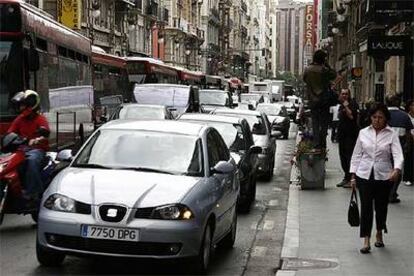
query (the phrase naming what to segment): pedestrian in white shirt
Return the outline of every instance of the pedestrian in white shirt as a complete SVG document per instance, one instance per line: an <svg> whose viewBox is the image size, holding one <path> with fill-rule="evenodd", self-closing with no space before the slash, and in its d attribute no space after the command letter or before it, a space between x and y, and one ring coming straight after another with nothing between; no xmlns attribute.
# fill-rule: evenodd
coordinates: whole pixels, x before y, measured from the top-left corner
<svg viewBox="0 0 414 276"><path fill-rule="evenodd" d="M358 188L360 196L361 206L360 238L364 238L364 245L359 251L364 254L369 253L371 249L370 244L370 240L373 222L373 204L375 207L376 231L377 229L375 247L384 247L382 231L387 232L386 224L389 195L394 182L397 181L400 175L404 160L402 150L397 133L386 124L390 117L390 113L385 105L381 103L375 103L370 110L371 125L361 130L356 143L351 160L350 173L352 174L351 183L353 189Z"/></svg>
<svg viewBox="0 0 414 276"><path fill-rule="evenodd" d="M332 106L330 108L330 112L332 115L331 132L331 141L334 142L332 143L337 142L337 129L339 120L338 115L340 104L336 104L338 105Z"/></svg>

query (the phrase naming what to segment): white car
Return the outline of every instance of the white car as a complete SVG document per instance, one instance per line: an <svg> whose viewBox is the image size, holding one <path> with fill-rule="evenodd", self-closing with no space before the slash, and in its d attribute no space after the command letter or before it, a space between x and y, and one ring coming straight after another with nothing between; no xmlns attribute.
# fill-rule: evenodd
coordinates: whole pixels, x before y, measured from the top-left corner
<svg viewBox="0 0 414 276"><path fill-rule="evenodd" d="M119 120L106 123L92 135L74 158L69 166L58 174L43 195L39 217L37 236L37 258L42 265L51 266L60 264L67 254L102 255L107 256L156 258L156 259L194 257L194 264L198 271L205 271L208 266L212 248L220 242L228 247L232 247L235 241L237 224L236 205L239 195L239 181L236 166L223 139L214 128L197 124L173 121L131 121ZM65 152L61 152L57 159L64 159Z"/></svg>

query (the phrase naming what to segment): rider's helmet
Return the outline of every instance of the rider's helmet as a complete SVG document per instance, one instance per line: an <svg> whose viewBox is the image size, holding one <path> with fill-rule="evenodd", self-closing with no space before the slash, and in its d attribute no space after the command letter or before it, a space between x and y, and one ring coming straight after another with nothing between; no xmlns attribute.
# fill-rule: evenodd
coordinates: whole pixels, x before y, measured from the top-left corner
<svg viewBox="0 0 414 276"><path fill-rule="evenodd" d="M39 109L40 107L40 97L38 93L32 90L26 90L16 93L11 100L14 105L15 103L16 107L18 107L22 105L23 105L30 108L35 111Z"/></svg>

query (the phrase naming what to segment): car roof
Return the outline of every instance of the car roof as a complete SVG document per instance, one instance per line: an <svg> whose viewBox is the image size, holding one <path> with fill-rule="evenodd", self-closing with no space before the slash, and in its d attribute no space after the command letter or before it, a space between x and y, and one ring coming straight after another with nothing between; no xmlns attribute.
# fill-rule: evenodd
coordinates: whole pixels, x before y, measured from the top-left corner
<svg viewBox="0 0 414 276"><path fill-rule="evenodd" d="M256 116L261 116L262 112L250 110L234 109L217 109L214 111L219 113L236 114L245 115Z"/></svg>
<svg viewBox="0 0 414 276"><path fill-rule="evenodd" d="M160 109L164 109L167 107L163 105L153 105L147 104L131 103L124 103L126 104L122 104L121 107L145 107L152 108L156 109L156 108Z"/></svg>
<svg viewBox="0 0 414 276"><path fill-rule="evenodd" d="M243 118L224 116L223 116L212 114L193 114L187 113L182 115L179 119L180 120L194 120L201 121L220 122L232 124L240 124L242 120L245 120Z"/></svg>
<svg viewBox="0 0 414 276"><path fill-rule="evenodd" d="M239 95L242 96L247 96L251 95L256 96L263 96L263 94L261 93L243 93Z"/></svg>
<svg viewBox="0 0 414 276"><path fill-rule="evenodd" d="M150 83L146 84L136 84L135 87L167 87L184 88L188 88L192 87L188 85L175 84L157 83Z"/></svg>
<svg viewBox="0 0 414 276"><path fill-rule="evenodd" d="M121 130L137 130L158 132L167 133L172 133L184 135L197 136L201 136L202 134L208 127L202 124L191 123L169 120L145 120L141 121L135 120L115 120L107 123L103 125L100 129Z"/></svg>
<svg viewBox="0 0 414 276"><path fill-rule="evenodd" d="M227 93L229 92L225 90L215 89L202 89L198 91L202 92L217 93Z"/></svg>

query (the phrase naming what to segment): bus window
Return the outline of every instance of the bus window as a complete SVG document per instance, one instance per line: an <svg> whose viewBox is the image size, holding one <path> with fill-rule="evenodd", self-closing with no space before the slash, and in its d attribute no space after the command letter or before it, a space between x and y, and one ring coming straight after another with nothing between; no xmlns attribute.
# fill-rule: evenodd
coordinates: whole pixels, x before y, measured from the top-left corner
<svg viewBox="0 0 414 276"><path fill-rule="evenodd" d="M14 94L24 89L23 84L22 74L23 70L22 66L23 64L22 55L18 55L22 46L21 42L17 41L0 41L0 115L4 116L16 114L10 104L10 100Z"/></svg>

